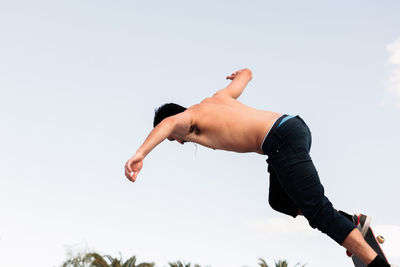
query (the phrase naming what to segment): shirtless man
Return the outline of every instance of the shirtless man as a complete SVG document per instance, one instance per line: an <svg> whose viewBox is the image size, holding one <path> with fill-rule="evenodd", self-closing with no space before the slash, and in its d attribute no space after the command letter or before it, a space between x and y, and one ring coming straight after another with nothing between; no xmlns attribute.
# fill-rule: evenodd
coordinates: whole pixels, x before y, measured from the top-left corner
<svg viewBox="0 0 400 267"><path fill-rule="evenodd" d="M241 69L226 78L233 81L225 88L218 91L211 97L205 99L200 103L187 108L172 103L161 106L156 112L154 119L154 128L132 158L128 160L125 166L125 175L131 182L135 181L143 165L143 160L150 151L165 139L183 144L187 142L193 142L209 148L238 152L253 152L263 155L268 155L268 171L270 175L270 183L269 204L276 210L291 216L304 215L307 219L311 227L316 228L329 236L359 258L370 267L379 266L388 266L365 241L360 231L369 227L368 217L364 215L356 216L356 220L352 222L352 216L334 209L331 203L324 194L324 189L320 182L317 172L309 155L311 143L311 133L304 121L298 116L289 116L274 112L259 110L245 105L237 100L252 77L250 69Z"/></svg>

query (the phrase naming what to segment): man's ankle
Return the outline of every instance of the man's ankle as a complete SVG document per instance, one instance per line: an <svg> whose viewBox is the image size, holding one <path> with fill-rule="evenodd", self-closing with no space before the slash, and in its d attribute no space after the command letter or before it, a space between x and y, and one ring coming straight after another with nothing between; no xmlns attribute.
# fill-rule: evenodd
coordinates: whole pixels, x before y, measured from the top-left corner
<svg viewBox="0 0 400 267"><path fill-rule="evenodd" d="M377 255L373 261L369 264L368 263L367 267L390 267L390 265L378 255Z"/></svg>

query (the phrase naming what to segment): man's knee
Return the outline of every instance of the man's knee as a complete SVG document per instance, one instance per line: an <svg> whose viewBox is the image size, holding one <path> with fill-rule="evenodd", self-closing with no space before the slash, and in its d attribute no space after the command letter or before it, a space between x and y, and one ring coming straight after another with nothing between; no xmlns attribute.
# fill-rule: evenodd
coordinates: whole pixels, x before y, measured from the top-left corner
<svg viewBox="0 0 400 267"><path fill-rule="evenodd" d="M275 200L277 199L272 196L274 195L270 193L268 198L268 202L271 208L279 212L280 212L279 208L279 204L277 200Z"/></svg>
<svg viewBox="0 0 400 267"><path fill-rule="evenodd" d="M295 217L299 214L299 211L297 207L295 207L292 203L288 203L290 202L284 200L278 196L270 193L269 196L268 201L271 208L279 212L290 216Z"/></svg>
<svg viewBox="0 0 400 267"><path fill-rule="evenodd" d="M326 228L327 228L330 221L334 215L333 214L335 211L330 201L324 196L318 202L314 202L313 205L304 210L304 215L309 222L309 223L312 228L316 228L322 231L322 232L326 232Z"/></svg>

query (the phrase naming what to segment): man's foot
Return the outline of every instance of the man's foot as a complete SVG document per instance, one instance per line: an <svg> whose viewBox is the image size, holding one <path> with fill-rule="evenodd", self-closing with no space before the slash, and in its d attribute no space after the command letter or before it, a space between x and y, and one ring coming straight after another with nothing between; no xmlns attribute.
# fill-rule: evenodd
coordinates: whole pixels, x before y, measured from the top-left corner
<svg viewBox="0 0 400 267"><path fill-rule="evenodd" d="M370 226L371 221L371 217L367 215L361 214L354 214L352 217L352 222L357 226L357 230L358 228L364 238ZM346 250L346 252L347 256L352 257L352 253L350 251Z"/></svg>

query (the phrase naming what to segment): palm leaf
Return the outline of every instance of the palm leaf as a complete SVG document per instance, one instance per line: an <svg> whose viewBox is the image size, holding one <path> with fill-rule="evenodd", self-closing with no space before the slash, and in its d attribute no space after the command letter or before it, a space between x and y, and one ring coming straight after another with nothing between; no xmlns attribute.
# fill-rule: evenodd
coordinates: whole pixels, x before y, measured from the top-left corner
<svg viewBox="0 0 400 267"><path fill-rule="evenodd" d="M65 267L86 267L89 262L90 264L90 259L85 255L79 254L75 256L70 252L68 254L68 259L60 266Z"/></svg>
<svg viewBox="0 0 400 267"><path fill-rule="evenodd" d="M180 261L176 261L178 262L170 263L169 262L170 267L192 267L189 265L191 265L190 263L186 264Z"/></svg>
<svg viewBox="0 0 400 267"><path fill-rule="evenodd" d="M136 258L137 257L133 256L127 260L123 265L122 267L136 267Z"/></svg>
<svg viewBox="0 0 400 267"><path fill-rule="evenodd" d="M131 266L134 267L154 267L155 265L155 263L142 263L136 266Z"/></svg>
<svg viewBox="0 0 400 267"><path fill-rule="evenodd" d="M114 260L114 257L113 257L109 255L104 255L104 258L108 258L107 259L110 263L111 265Z"/></svg>
<svg viewBox="0 0 400 267"><path fill-rule="evenodd" d="M106 261L102 256L97 253L90 253L86 255L87 258L92 259L90 265L90 266L97 267L109 267L108 263Z"/></svg>
<svg viewBox="0 0 400 267"><path fill-rule="evenodd" d="M268 265L264 259L260 258L259 259L260 262L259 263L260 267L268 267Z"/></svg>
<svg viewBox="0 0 400 267"><path fill-rule="evenodd" d="M288 267L288 265L287 261L283 260L285 261L278 260L278 262L275 262L275 267Z"/></svg>
<svg viewBox="0 0 400 267"><path fill-rule="evenodd" d="M111 267L123 267L121 265L121 261L115 258L114 258L111 263Z"/></svg>

